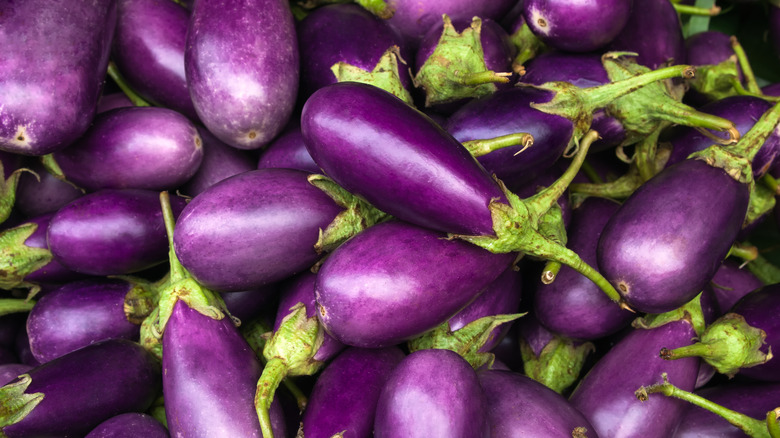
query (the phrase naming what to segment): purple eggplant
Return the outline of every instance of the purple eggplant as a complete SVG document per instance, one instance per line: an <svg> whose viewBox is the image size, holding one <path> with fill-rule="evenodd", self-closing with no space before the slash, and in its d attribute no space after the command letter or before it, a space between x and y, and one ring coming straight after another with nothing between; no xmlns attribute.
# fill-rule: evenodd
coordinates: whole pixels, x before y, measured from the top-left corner
<svg viewBox="0 0 780 438"><path fill-rule="evenodd" d="M327 241L333 236L344 238L332 232L337 226L330 227L337 217L348 226L371 225L381 214L347 193L344 198L333 198L311 183L308 172L290 169L261 169L240 174L222 181L200 194L187 205L176 228L174 242L176 252L183 265L203 285L218 291L237 291L250 289L281 280L312 266L321 255L314 245L328 246ZM352 202L362 208L354 211L343 202ZM356 212L374 216L365 222ZM351 224L347 219L349 214L353 214Z"/></svg>
<svg viewBox="0 0 780 438"><path fill-rule="evenodd" d="M380 394L377 406L374 427L374 436L378 438L391 437L424 437L429 438L488 437L490 433L487 417L485 396L480 386L476 373L466 361L456 353L449 350L421 350L410 354L399 363L391 373Z"/></svg>
<svg viewBox="0 0 780 438"><path fill-rule="evenodd" d="M185 184L182 188L182 192L193 197L204 191L209 187L222 180L234 175L255 169L253 161L244 151L233 148L220 141L204 128L198 126L198 132L203 143L203 158L197 171Z"/></svg>
<svg viewBox="0 0 780 438"><path fill-rule="evenodd" d="M344 438L370 438L373 434L375 413L380 394L391 372L406 357L396 346L382 349L362 349L353 347L344 351L331 362L317 378L302 420L303 435L309 438L329 438L341 432Z"/></svg>
<svg viewBox="0 0 780 438"><path fill-rule="evenodd" d="M36 173L37 177L31 173L25 173L20 178L16 193L15 207L28 218L38 217L47 214L52 214L68 203L83 195L83 191L70 183L57 178L45 169L38 159L33 162L29 162L26 167Z"/></svg>
<svg viewBox="0 0 780 438"><path fill-rule="evenodd" d="M665 361L658 356L658 350L665 345L686 345L696 334L692 321L687 318L685 309L653 318L636 328L616 343L591 369L580 382L570 397L570 402L589 420L600 437L671 437L682 416L684 403L678 399L654 398L644 402L638 401L634 392L641 386L647 386L661 382L664 371L685 390L692 390L698 374L699 360L692 358L672 363Z"/></svg>
<svg viewBox="0 0 780 438"><path fill-rule="evenodd" d="M682 64L686 62L685 42L679 17L672 3L668 0L639 0L633 2L633 6L627 23L608 47L610 50L638 52L637 62L652 69L657 68L670 62L674 64ZM647 37L653 35L652 39Z"/></svg>
<svg viewBox="0 0 780 438"><path fill-rule="evenodd" d="M224 292L220 294L230 314L242 321L248 321L254 319L262 314L268 308L268 304L274 300L278 295L278 284L273 284L252 290L233 292Z"/></svg>
<svg viewBox="0 0 780 438"><path fill-rule="evenodd" d="M530 436L538 437L551 436L584 438L598 436L594 428L587 419L562 396L530 378L516 372L495 370L483 370L478 373L480 385L484 391L487 404L488 421L491 429L490 437L503 438Z"/></svg>
<svg viewBox="0 0 780 438"><path fill-rule="evenodd" d="M617 307L598 289L595 284L571 268L564 266L560 270L551 284L538 283L534 291L534 313L539 322L551 331L573 339L592 340L614 333L627 325L634 317L632 313ZM572 223L567 234L567 246L579 254L586 263L595 264L597 260L596 245L603 229L609 219L618 209L620 205L613 201L601 198L587 198L581 206L574 210Z"/></svg>
<svg viewBox="0 0 780 438"><path fill-rule="evenodd" d="M19 376L26 373L34 367L34 366L17 363L8 363L0 365L0 385L5 385L10 382L14 380Z"/></svg>
<svg viewBox="0 0 780 438"><path fill-rule="evenodd" d="M167 429L159 422L149 415L140 413L126 413L111 418L105 421L100 424L87 434L85 438L133 438L137 437L152 438L170 438Z"/></svg>
<svg viewBox="0 0 780 438"><path fill-rule="evenodd" d="M289 125L282 134L278 137L264 150L260 156L257 167L258 169L269 168L287 168L296 169L312 173L321 173L322 171L313 160L306 147L300 127L300 123L296 122Z"/></svg>
<svg viewBox="0 0 780 438"><path fill-rule="evenodd" d="M242 149L257 149L265 145L280 132L291 115L296 98L299 79L299 56L293 19L288 2L281 0L254 0L238 3L227 0L198 1L193 8L188 27L185 55L185 70L188 88L198 116L211 133L227 144Z"/></svg>
<svg viewBox="0 0 780 438"><path fill-rule="evenodd" d="M493 254L480 248L458 240L446 240L442 233L395 221L376 225L360 233L333 252L320 267L316 287L319 317L328 333L345 344L368 348L376 348L393 345L414 338L444 322L466 306L514 260L514 254ZM448 261L442 264L443 256Z"/></svg>
<svg viewBox="0 0 780 438"><path fill-rule="evenodd" d="M343 80L336 75L336 64L346 64L351 68L371 72L388 50L395 46L395 55L402 60L412 60L403 43L400 33L386 21L375 16L358 4L333 4L316 9L302 20L297 28L301 62L301 97L307 97L323 86ZM403 65L400 60L396 66L396 71L392 74L396 89L406 89L407 101L411 104L411 97L407 94L412 85L407 66Z"/></svg>
<svg viewBox="0 0 780 438"><path fill-rule="evenodd" d="M690 82L690 90L685 94L686 100L697 106L735 94L735 88L742 88L741 83L743 76L730 36L720 31L711 30L693 34L686 39L687 62L697 68L697 77Z"/></svg>
<svg viewBox="0 0 780 438"><path fill-rule="evenodd" d="M727 313L739 299L756 289L764 285L760 279L753 274L747 269L742 269L738 263L731 260L727 259L718 269L707 288L711 290L716 301L718 316Z"/></svg>
<svg viewBox="0 0 780 438"><path fill-rule="evenodd" d="M59 210L52 218L48 228L47 239L51 251L55 259L64 266L76 272L94 275L121 275L137 272L165 261L166 249L165 231L155 192L130 189L117 190L102 190L79 198ZM172 203L177 214L184 208L184 198L174 197Z"/></svg>
<svg viewBox="0 0 780 438"><path fill-rule="evenodd" d="M155 304L155 295L150 285L142 282L132 283L126 280L112 279L97 279L71 283L43 296L36 304L27 319L27 329L32 354L42 364L75 350L103 340L119 338L135 341L139 340L140 324L152 310Z"/></svg>
<svg viewBox="0 0 780 438"><path fill-rule="evenodd" d="M87 190L130 188L156 190L175 189L191 178L200 166L203 155L202 141L195 126L186 117L172 110L152 107L132 107L116 109L99 115L85 135L73 144L49 156L57 163L48 165L57 169L62 177Z"/></svg>
<svg viewBox="0 0 780 438"><path fill-rule="evenodd" d="M174 2L162 0L118 0L118 12L117 25L113 51L113 60L130 86L145 99L160 105L178 111L194 121L197 117L187 86L184 64L186 33L190 15L187 10Z"/></svg>
<svg viewBox="0 0 780 438"><path fill-rule="evenodd" d="M103 421L120 414L130 412L143 412L151 405L159 390L160 368L153 356L136 343L126 340L113 339L93 344L37 367L1 388L2 398L14 407L0 417L1 430L8 437L26 437L83 436Z"/></svg>
<svg viewBox="0 0 780 438"><path fill-rule="evenodd" d="M605 46L615 39L627 24L631 15L633 0L623 0L606 2L597 0L581 1L574 3L557 0L523 0L523 12L526 22L537 37L549 47L570 52L585 52L594 51Z"/></svg>
<svg viewBox="0 0 780 438"><path fill-rule="evenodd" d="M25 155L44 155L66 146L85 132L95 114L104 79L116 21L116 2L112 0L97 2L52 2L34 0L19 2L5 0L0 5L0 46L5 47L3 67L0 71L0 132L0 149Z"/></svg>
<svg viewBox="0 0 780 438"><path fill-rule="evenodd" d="M98 103L97 110L97 114L104 112L117 108L128 107L134 106L133 102L129 99L125 93L121 92L115 92L117 93L106 94L102 95Z"/></svg>

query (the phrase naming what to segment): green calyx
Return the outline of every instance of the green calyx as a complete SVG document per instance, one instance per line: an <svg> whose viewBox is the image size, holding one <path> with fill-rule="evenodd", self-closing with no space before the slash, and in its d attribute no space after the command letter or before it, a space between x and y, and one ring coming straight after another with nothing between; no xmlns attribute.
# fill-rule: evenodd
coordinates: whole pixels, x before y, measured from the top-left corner
<svg viewBox="0 0 780 438"><path fill-rule="evenodd" d="M26 168L20 168L13 171L8 178L4 180L0 179L0 223L3 223L10 215L15 203L16 191L19 179L23 172L29 172L39 179L39 176L34 172ZM4 171L2 163L0 163L0 175L2 175Z"/></svg>
<svg viewBox="0 0 780 438"><path fill-rule="evenodd" d="M700 112L689 106L681 103L672 95L665 82L656 81L634 91L628 96L619 97L608 104L606 108L609 114L619 120L626 130L627 138L624 144L631 144L647 136L657 129L664 122L695 127L712 129L729 132L729 137L726 141L713 136L713 140L721 142L734 142L739 138L739 134L732 122L723 118ZM649 68L638 64L629 58L604 57L602 61L610 79L613 83L651 72ZM695 77L699 77L697 69Z"/></svg>
<svg viewBox="0 0 780 438"><path fill-rule="evenodd" d="M25 245L26 240L37 230L38 225L34 223L26 223L16 227L8 229L0 233L0 288L7 290L20 287L27 287L33 289L31 295L38 291L39 287L24 280L26 276L47 265L52 259L52 254L48 249L30 247Z"/></svg>
<svg viewBox="0 0 780 438"><path fill-rule="evenodd" d="M131 283L132 287L125 296L123 309L126 317L131 323L140 325L152 312L157 307L159 296L158 292L152 284L141 279L122 276L122 278Z"/></svg>
<svg viewBox="0 0 780 438"><path fill-rule="evenodd" d="M657 314L648 314L633 321L632 326L637 329L653 329L675 321L686 320L691 324L696 334L699 335L705 331L706 325L701 305L701 292L694 299L674 310L665 313Z"/></svg>
<svg viewBox="0 0 780 438"><path fill-rule="evenodd" d="M756 258L747 263L746 266L750 272L758 278L766 285L780 282L780 267L777 267L759 253ZM750 245L747 241L742 243Z"/></svg>
<svg viewBox="0 0 780 438"><path fill-rule="evenodd" d="M344 62L338 62L331 67L331 71L339 82L349 81L370 84L389 92L413 107L413 99L409 92L403 85L400 78L399 61L406 66L406 62L401 57L399 46L392 46L382 55L373 70L367 71L360 68Z"/></svg>
<svg viewBox="0 0 780 438"><path fill-rule="evenodd" d="M668 374L662 373L663 383L647 386L640 387L635 393L636 398L643 402L648 400L651 394L661 394L668 397L672 397L686 401L694 405L707 410L723 418L733 425L741 430L748 436L756 438L768 438L772 437L771 433L772 421L769 417L769 414L774 415L773 410L768 414L766 422L752 418L739 412L731 410L708 400L696 394L681 389L675 386L668 381ZM774 421L776 424L776 417Z"/></svg>
<svg viewBox="0 0 780 438"><path fill-rule="evenodd" d="M443 18L443 28L441 36L434 51L420 68L414 79L415 86L423 88L426 94L426 107L455 101L467 98L476 98L491 94L497 90L495 83L507 83L511 74L506 72L494 72L488 69L485 63L483 50L480 39L481 29L481 19L475 17L469 27L459 34L455 29L449 17L444 13Z"/></svg>
<svg viewBox="0 0 780 438"><path fill-rule="evenodd" d="M700 341L692 345L670 350L664 348L661 352L661 357L668 360L672 360L687 357L699 357L703 359L720 373L732 377L742 368L746 368L763 364L772 358L771 347L766 354L760 350L765 343L766 334L763 330L750 326L740 314L728 313L720 318L708 327L700 337Z"/></svg>
<svg viewBox="0 0 780 438"><path fill-rule="evenodd" d="M0 388L0 428L15 424L21 421L42 401L45 396L43 393L34 393L30 394L24 393L32 382L32 380L29 374L24 374L19 377L17 381L7 384Z"/></svg>
<svg viewBox="0 0 780 438"><path fill-rule="evenodd" d="M744 228L749 226L772 211L776 204L776 193L764 185L762 184L754 184L750 193L748 211L742 228Z"/></svg>
<svg viewBox="0 0 780 438"><path fill-rule="evenodd" d="M725 148L718 145L713 145L703 150L695 152L688 156L688 159L699 159L705 161L708 165L722 169L730 176L737 181L743 184L754 185L752 167L749 160L735 153L730 149Z"/></svg>
<svg viewBox="0 0 780 438"><path fill-rule="evenodd" d="M526 72L522 65L529 60L535 57L545 49L545 45L531 30L525 21L522 26L510 36L510 40L517 50L517 54L512 63L512 67L514 72L521 75Z"/></svg>
<svg viewBox="0 0 780 438"><path fill-rule="evenodd" d="M525 314L507 314L503 315L486 316L473 321L456 331L452 331L448 322L443 323L434 329L419 337L408 342L410 352L427 349L444 349L456 352L469 362L474 369L478 369L483 366L492 367L495 357L493 353L480 351L492 339L491 335L494 329L502 325L514 321Z"/></svg>
<svg viewBox="0 0 780 438"><path fill-rule="evenodd" d="M749 173L752 182L752 171L749 166L770 135L778 131L778 122L780 122L780 103L777 103L762 115L759 119L753 126L736 144L724 147L729 153L739 159L731 159L726 155L723 163L716 163L717 166L724 168L731 175L737 179L736 175ZM746 160L748 168L744 169L746 165L744 160ZM691 154L692 157L697 154Z"/></svg>
<svg viewBox="0 0 780 438"><path fill-rule="evenodd" d="M524 339L520 339L520 349L523 361L524 373L529 377L541 383L560 394L578 380L585 361L588 355L596 349L591 342L579 343L560 336L555 336L550 342L545 345L537 357L530 345Z"/></svg>
<svg viewBox="0 0 780 438"><path fill-rule="evenodd" d="M690 83L692 89L712 100L717 100L740 93L735 87L739 80L739 73L737 65L737 58L735 55L718 64L714 65L709 65L697 66L696 77Z"/></svg>
<svg viewBox="0 0 780 438"><path fill-rule="evenodd" d="M331 179L323 175L313 174L308 177L309 183L320 189L344 209L324 230L320 230L319 238L315 246L316 253L329 252L351 237L363 230L379 222L390 218L387 214L379 210L364 200L346 191Z"/></svg>

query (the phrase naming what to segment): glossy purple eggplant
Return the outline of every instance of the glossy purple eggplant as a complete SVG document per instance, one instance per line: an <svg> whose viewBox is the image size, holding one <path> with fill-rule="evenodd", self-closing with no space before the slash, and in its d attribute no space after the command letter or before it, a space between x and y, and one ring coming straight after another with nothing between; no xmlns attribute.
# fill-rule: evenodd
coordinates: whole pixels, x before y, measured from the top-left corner
<svg viewBox="0 0 780 438"><path fill-rule="evenodd" d="M68 203L83 195L83 191L68 182L58 179L44 168L38 159L31 162L26 163L26 167L35 172L40 179L30 173L25 173L21 175L16 193L15 207L27 217L31 218L55 212Z"/></svg>
<svg viewBox="0 0 780 438"><path fill-rule="evenodd" d="M402 351L395 346L382 349L362 349L353 347L344 351L331 362L318 377L310 396L302 421L303 434L308 438L329 438L341 432L344 438L370 438L373 434L375 413L380 394L391 372L405 357Z"/></svg>
<svg viewBox="0 0 780 438"><path fill-rule="evenodd" d="M265 145L280 132L291 115L298 91L299 73L299 56L293 19L288 2L281 0L253 0L239 3L228 0L198 1L193 8L188 28L185 55L185 70L188 88L198 116L211 133L227 144L242 149L257 149Z"/></svg>
<svg viewBox="0 0 780 438"><path fill-rule="evenodd" d="M243 151L231 147L220 141L204 128L198 126L198 132L202 141L203 149L203 158L200 165L194 175L182 186L181 191L186 194L194 197L216 183L231 176L255 169L252 158Z"/></svg>
<svg viewBox="0 0 780 438"><path fill-rule="evenodd" d="M95 275L122 275L140 271L166 261L167 243L157 193L143 190L124 189L120 190L102 190L79 198L63 207L52 217L47 234L49 248L57 261L73 271ZM184 198L174 197L172 202L176 215L184 209Z"/></svg>
<svg viewBox="0 0 780 438"><path fill-rule="evenodd" d="M2 387L5 401L16 400L16 410L23 406L30 411L18 421L10 425L6 422L1 430L8 437L45 436L83 436L103 421L120 414L130 412L142 412L150 407L159 390L160 368L153 356L136 343L119 339L100 342L75 351L31 370L19 379Z"/></svg>
<svg viewBox="0 0 780 438"><path fill-rule="evenodd" d="M152 310L156 300L150 286L117 279L96 279L70 283L44 295L34 306L28 317L26 325L32 353L39 362L44 363L83 347L107 339L127 339L133 341L139 341L140 324Z"/></svg>
<svg viewBox="0 0 780 438"><path fill-rule="evenodd" d="M260 156L257 166L258 169L269 168L286 168L297 169L312 173L322 173L322 171L313 160L306 147L300 127L300 123L297 121L294 123L290 123L283 133L264 149Z"/></svg>
<svg viewBox="0 0 780 438"><path fill-rule="evenodd" d="M254 319L260 316L267 310L270 303L279 296L278 284L271 284L252 290L233 292L224 292L220 294L224 302L229 313L234 317L244 322Z"/></svg>
<svg viewBox="0 0 780 438"><path fill-rule="evenodd" d="M126 413L111 418L105 421L100 424L87 434L85 438L134 438L138 437L151 438L167 438L170 436L166 428L159 422L149 415L141 413Z"/></svg>
<svg viewBox="0 0 780 438"><path fill-rule="evenodd" d="M608 50L638 52L637 62L652 69L657 68L671 61L674 64L682 64L686 62L685 42L679 17L671 2L667 0L634 0L630 16L622 31L616 36L608 47ZM652 34L652 38L647 37Z"/></svg>
<svg viewBox="0 0 780 438"><path fill-rule="evenodd" d="M113 60L130 86L144 98L161 106L173 109L194 120L197 116L187 86L184 63L186 35L189 18L189 11L174 2L162 0L118 0L118 12L117 25L113 51Z"/></svg>
<svg viewBox="0 0 780 438"><path fill-rule="evenodd" d="M203 155L202 141L195 126L186 117L170 109L151 107L131 107L117 109L98 115L85 135L68 147L54 153L53 157L65 178L76 185L88 190L131 188L138 189L161 190L175 189L191 178L200 166Z"/></svg>
<svg viewBox="0 0 780 438"><path fill-rule="evenodd" d="M112 0L97 2L82 1L74 2L53 2L31 0L22 2L4 0L0 5L0 46L4 47L3 65L0 69L0 133L0 149L25 155L44 155L66 146L84 133L94 117L104 81L116 20L116 2Z"/></svg>
<svg viewBox="0 0 780 438"><path fill-rule="evenodd" d="M616 344L601 358L581 381L570 397L570 401L590 422L600 438L625 437L663 438L671 436L682 417L685 403L677 399L656 397L644 402L638 401L635 392L641 387L662 382L662 373L668 373L669 379L685 390L692 390L696 381L700 361L693 357L672 363L665 361L658 356L659 349L667 345L687 345L696 334L690 322L684 319L679 319L650 329L636 328Z"/></svg>
<svg viewBox="0 0 780 438"><path fill-rule="evenodd" d="M496 438L543 437L552 436L585 438L598 436L595 430L588 420L561 395L528 377L511 371L489 370L478 371L479 381L486 397L488 420L491 431L490 436Z"/></svg>
<svg viewBox="0 0 780 438"><path fill-rule="evenodd" d="M688 159L666 169L644 184L630 196L604 227L599 240L597 252L598 264L603 275L614 284L631 307L644 312L661 313L677 308L697 295L714 275L734 242L747 213L749 190L747 185L737 181L723 169L714 167L699 159ZM712 230L719 230L714 236Z"/></svg>
<svg viewBox="0 0 780 438"><path fill-rule="evenodd" d="M319 88L339 81L332 70L333 65L342 62L368 72L373 70L385 52L393 46L400 47L400 57L408 62L412 61L411 53L407 51L399 32L386 21L375 16L358 4L332 4L316 9L302 20L297 28L301 62L301 97L308 97ZM398 78L407 89L412 88L407 66L399 63Z"/></svg>
<svg viewBox="0 0 780 438"><path fill-rule="evenodd" d="M746 268L742 268L739 263L729 259L727 259L718 269L707 288L711 290L715 299L717 308L718 316L722 315L728 312L739 299L756 289L764 285L763 282Z"/></svg>
<svg viewBox="0 0 780 438"><path fill-rule="evenodd" d="M378 438L405 436L410 437L431 438L488 437L490 433L487 417L485 396L480 386L476 373L464 359L451 350L421 350L410 354L399 363L391 373L380 394L377 406L374 428L374 436Z"/></svg>
<svg viewBox="0 0 780 438"><path fill-rule="evenodd" d="M315 249L319 236L344 209L320 189L309 183L307 172L290 169L261 169L237 175L212 186L192 200L185 209L176 228L174 239L175 250L183 265L201 284L218 291L238 291L254 288L284 279L313 265L321 255Z"/></svg>
<svg viewBox="0 0 780 438"><path fill-rule="evenodd" d="M548 46L555 49L573 52L589 52L602 48L615 39L627 24L631 15L633 0L605 1L590 0L573 3L559 0L523 0L523 11L525 19L533 33Z"/></svg>
<svg viewBox="0 0 780 438"><path fill-rule="evenodd" d="M569 267L563 265L551 284L537 283L534 293L534 313L542 325L554 332L570 338L584 340L593 340L613 333L628 325L635 315L614 305L594 283ZM597 260L596 245L603 229L609 219L620 207L619 203L603 198L587 198L581 206L574 210L572 223L567 233L567 246L579 254L584 261L590 264L595 264Z"/></svg>
<svg viewBox="0 0 780 438"><path fill-rule="evenodd" d="M319 270L316 288L319 317L329 334L348 345L371 348L389 346L414 338L446 321L470 302L513 261L513 254L492 254L476 246L457 240L446 240L444 234L393 220L376 225L353 237L329 256Z"/></svg>

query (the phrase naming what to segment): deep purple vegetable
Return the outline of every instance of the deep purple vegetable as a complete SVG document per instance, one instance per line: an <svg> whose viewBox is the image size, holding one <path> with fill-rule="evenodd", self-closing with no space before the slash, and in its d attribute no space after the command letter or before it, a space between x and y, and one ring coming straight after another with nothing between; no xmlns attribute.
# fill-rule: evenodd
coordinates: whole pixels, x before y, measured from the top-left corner
<svg viewBox="0 0 780 438"><path fill-rule="evenodd" d="M646 328L636 328L616 343L590 370L575 389L569 401L589 420L600 437L670 437L682 417L684 403L678 400L666 398L653 398L645 402L638 401L634 393L639 387L660 383L664 372L683 389L692 390L696 381L700 361L694 358L671 363L658 357L658 349L664 345L685 345L697 334L690 320L684 318L684 311L672 316L663 314Z"/></svg>
<svg viewBox="0 0 780 438"><path fill-rule="evenodd" d="M185 72L190 94L198 116L211 133L229 145L242 149L257 149L265 145L280 132L291 115L297 94L299 78L299 57L293 18L287 2L282 0L254 0L243 2L220 0L198 1L193 8L188 29L185 54Z"/></svg>
<svg viewBox="0 0 780 438"><path fill-rule="evenodd" d="M268 310L268 304L274 300L278 295L278 284L272 284L257 289L244 291L232 292L224 292L220 294L224 302L229 313L234 317L243 322L248 321L260 316L264 311Z"/></svg>
<svg viewBox="0 0 780 438"><path fill-rule="evenodd" d="M603 1L592 0L573 3L559 0L523 0L523 11L525 19L533 33L548 46L555 49L573 52L585 52L594 51L605 46L615 39L627 23L631 14L633 0Z"/></svg>
<svg viewBox="0 0 780 438"><path fill-rule="evenodd" d="M142 412L149 407L159 391L160 369L153 356L136 343L126 340L115 339L97 343L75 351L31 370L20 378L0 388L5 408L0 416L1 431L8 437L47 436L83 436L103 421L120 414L130 412ZM21 418L11 418L14 413L20 414Z"/></svg>
<svg viewBox="0 0 780 438"><path fill-rule="evenodd" d="M17 335L15 345L15 349L21 363L33 367L35 367L42 364L32 355L30 347L28 335L26 330L20 330Z"/></svg>
<svg viewBox="0 0 780 438"><path fill-rule="evenodd" d="M204 128L198 126L198 132L203 143L203 158L198 169L182 188L182 192L193 197L199 194L214 184L231 176L251 170L255 168L252 158L243 151L229 146L219 140Z"/></svg>
<svg viewBox="0 0 780 438"><path fill-rule="evenodd" d="M99 115L85 135L69 146L51 155L63 177L86 190L129 188L156 190L175 189L191 178L200 166L203 155L202 141L195 126L186 117L170 109L151 107L131 107L113 110Z"/></svg>
<svg viewBox="0 0 780 438"><path fill-rule="evenodd" d="M261 169L240 174L222 181L200 194L188 204L177 225L174 240L176 253L184 266L202 285L220 291L237 291L250 289L281 280L312 266L320 256L314 244L327 246L331 231L330 224L353 213L343 201L360 202L347 194L338 201L310 182L309 173L291 169ZM361 214L378 214L363 202ZM360 215L353 215L353 221L345 226L358 226L361 222Z"/></svg>
<svg viewBox="0 0 780 438"><path fill-rule="evenodd" d="M567 266L563 266L550 284L537 283L534 292L534 314L541 324L554 332L573 339L592 340L614 333L627 325L635 315L630 312L616 307L593 282ZM596 244L607 221L618 209L620 205L613 201L602 198L587 198L581 206L574 210L572 223L568 230L567 246L581 256L586 263L596 264Z"/></svg>
<svg viewBox="0 0 780 438"><path fill-rule="evenodd" d="M39 362L44 363L80 348L107 339L126 339L134 341L139 340L140 324L154 308L156 298L150 284L136 283L118 279L96 279L70 283L43 296L36 304L28 317L26 325L32 353Z"/></svg>
<svg viewBox="0 0 780 438"><path fill-rule="evenodd" d="M686 100L697 106L735 94L736 88L742 88L743 74L733 47L732 37L715 29L690 35L686 40L687 63L697 67L697 77L690 83L690 87L685 96Z"/></svg>
<svg viewBox="0 0 780 438"><path fill-rule="evenodd" d="M19 363L8 363L0 365L0 385L4 385L14 380L19 376L27 372L33 368L33 366Z"/></svg>
<svg viewBox="0 0 780 438"><path fill-rule="evenodd" d="M40 216L55 212L68 203L83 195L83 192L72 184L57 178L45 169L37 158L33 161L26 163L26 167L35 172L40 180L30 173L24 173L20 178L16 193L15 207L29 218Z"/></svg>
<svg viewBox="0 0 780 438"><path fill-rule="evenodd" d="M730 36L722 32L715 30L700 32L690 36L686 40L687 62L692 66L715 65L720 63L735 55L731 43Z"/></svg>
<svg viewBox="0 0 780 438"><path fill-rule="evenodd" d="M374 436L378 438L391 437L424 437L429 438L488 437L490 433L487 417L485 397L475 372L464 359L451 350L421 350L410 354L397 365L390 375L381 392L377 406L374 427Z"/></svg>
<svg viewBox="0 0 780 438"><path fill-rule="evenodd" d="M47 239L51 251L55 259L64 266L76 272L94 275L122 275L140 271L165 261L166 251L165 233L156 193L143 190L124 189L120 190L104 190L80 197L59 210L52 218L48 228ZM172 202L176 215L184 208L184 198L174 197Z"/></svg>
<svg viewBox="0 0 780 438"><path fill-rule="evenodd" d="M318 8L309 14L299 23L297 30L301 62L301 97L307 97L323 86L350 78L338 78L333 65L343 63L370 73L379 62L381 58L392 46L396 46L396 56L408 63L413 61L411 54L406 48L399 32L386 21L375 16L364 8L356 4L333 4ZM408 71L408 67L399 60L394 75L395 87L411 89L411 81Z"/></svg>
<svg viewBox="0 0 780 438"><path fill-rule="evenodd" d="M674 64L682 64L686 62L685 43L678 14L669 0L640 0L634 2L628 21L621 32L616 36L608 47L610 50L638 52L637 63L655 69L671 61ZM652 34L652 38L647 37Z"/></svg>
<svg viewBox="0 0 780 438"><path fill-rule="evenodd" d="M400 222L392 221L375 225L352 238L331 254L320 267L316 287L316 293L320 319L328 333L345 344L368 348L377 348L393 345L414 338L444 322L466 306L514 260L514 254L493 254L473 245L457 240L449 240L441 233Z"/></svg>
<svg viewBox="0 0 780 438"><path fill-rule="evenodd" d="M104 80L116 19L116 4L113 0L97 2L53 2L32 0L21 2L5 0L0 4L0 47L4 47L3 65L0 71L0 102L4 102L0 110L0 149L25 155L44 155L66 146L85 132L94 116Z"/></svg>
<svg viewBox="0 0 780 438"><path fill-rule="evenodd" d="M187 10L174 2L162 0L119 0L115 40L113 48L113 60L133 90L148 100L177 111L194 120L197 116L187 86L184 65L185 44L189 15Z"/></svg>
<svg viewBox="0 0 780 438"><path fill-rule="evenodd" d="M130 107L134 106L133 102L129 99L125 93L121 92L117 92L106 95L107 94L103 94L100 98L97 108L97 114L108 111L112 109L124 107Z"/></svg>
<svg viewBox="0 0 780 438"><path fill-rule="evenodd" d="M318 377L310 396L302 421L303 434L308 438L329 438L343 431L343 438L370 438L373 434L375 413L380 394L391 372L405 356L396 346L382 349L362 349L353 347L344 351L329 364Z"/></svg>
<svg viewBox="0 0 780 438"><path fill-rule="evenodd" d="M716 301L718 316L727 313L737 301L745 295L763 285L760 279L753 274L746 268L741 268L739 263L732 260L727 259L718 269L707 288L711 290Z"/></svg>
<svg viewBox="0 0 780 438"><path fill-rule="evenodd" d="M257 166L258 169L269 168L286 168L297 169L312 173L322 173L321 169L314 162L306 147L300 127L299 121L295 119L294 123L290 123L283 133L278 136L261 154Z"/></svg>
<svg viewBox="0 0 780 438"><path fill-rule="evenodd" d="M541 384L521 374L509 371L491 370L478 371L479 381L486 397L488 420L491 431L491 438L533 436L538 437L553 436L581 438L598 436L595 430L584 416L573 407L564 397Z"/></svg>
<svg viewBox="0 0 780 438"><path fill-rule="evenodd" d="M111 418L103 422L89 432L85 438L134 438L138 437L151 438L167 438L170 436L166 428L155 419L149 415L141 413L126 413Z"/></svg>

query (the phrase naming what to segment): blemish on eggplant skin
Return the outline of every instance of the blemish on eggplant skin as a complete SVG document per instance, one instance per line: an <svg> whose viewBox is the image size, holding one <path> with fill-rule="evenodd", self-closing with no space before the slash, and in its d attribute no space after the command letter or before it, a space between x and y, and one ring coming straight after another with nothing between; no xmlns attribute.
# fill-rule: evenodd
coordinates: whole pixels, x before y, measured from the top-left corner
<svg viewBox="0 0 780 438"><path fill-rule="evenodd" d="M258 136L257 135L256 131L252 130L254 131L250 131L247 136L248 136L249 140L254 139Z"/></svg>
<svg viewBox="0 0 780 438"><path fill-rule="evenodd" d="M629 292L629 290L628 285L621 281L617 285L619 290L624 294Z"/></svg>
<svg viewBox="0 0 780 438"><path fill-rule="evenodd" d="M550 34L551 29L550 24L546 18L541 14L539 10L535 9L530 9L530 16L528 22L535 23L538 28L537 30L541 32L546 35Z"/></svg>

